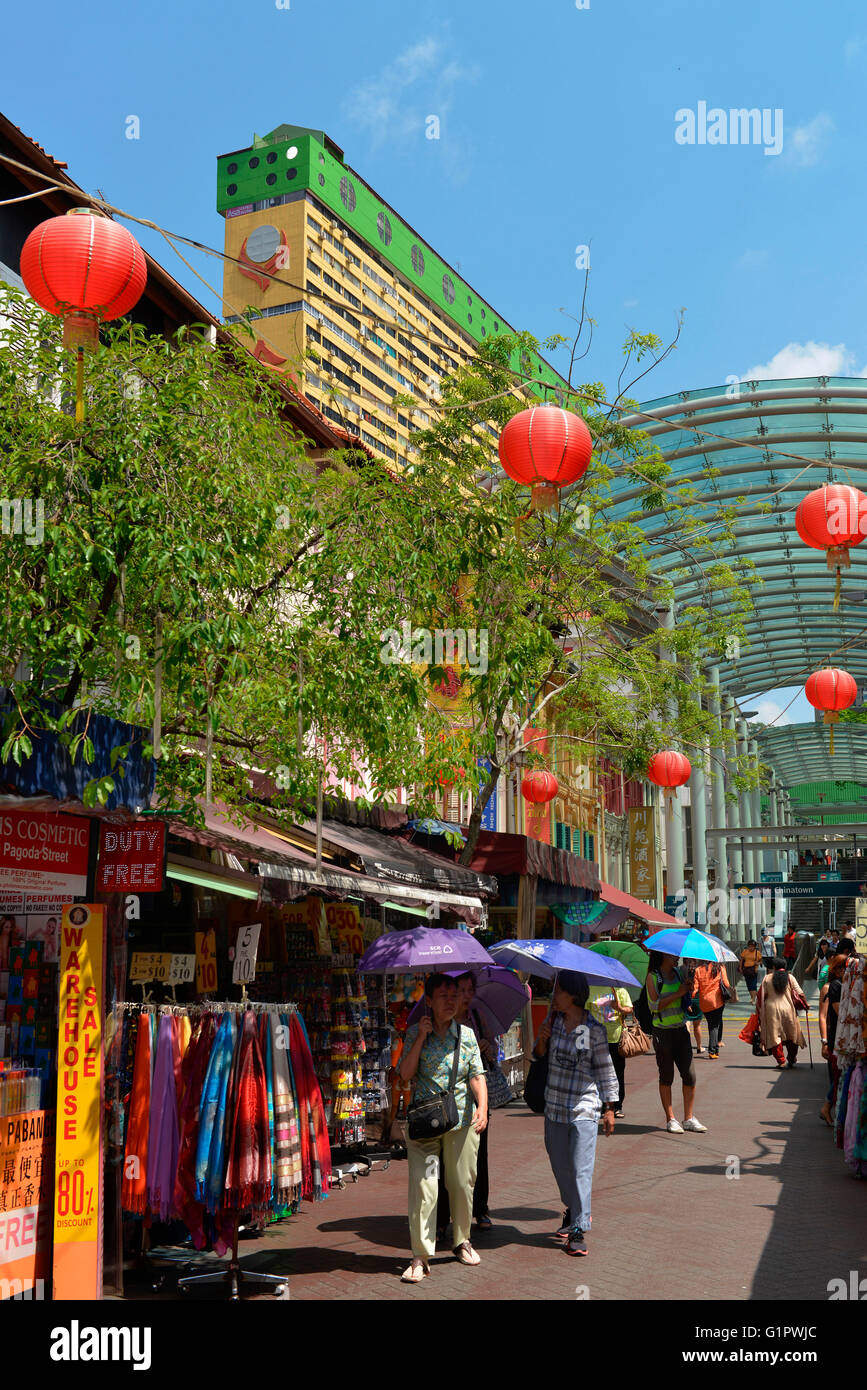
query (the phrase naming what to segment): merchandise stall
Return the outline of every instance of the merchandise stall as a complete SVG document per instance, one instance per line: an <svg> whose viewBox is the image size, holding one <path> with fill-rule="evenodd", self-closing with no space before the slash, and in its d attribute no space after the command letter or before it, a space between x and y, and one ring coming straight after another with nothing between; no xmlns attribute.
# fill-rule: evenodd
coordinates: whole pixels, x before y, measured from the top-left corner
<svg viewBox="0 0 867 1390"><path fill-rule="evenodd" d="M854 1176L863 1179L867 1178L867 955L857 954L850 959L843 976L837 1023L835 1051L839 1073L835 1127L836 1146L842 1150L847 1167Z"/></svg>

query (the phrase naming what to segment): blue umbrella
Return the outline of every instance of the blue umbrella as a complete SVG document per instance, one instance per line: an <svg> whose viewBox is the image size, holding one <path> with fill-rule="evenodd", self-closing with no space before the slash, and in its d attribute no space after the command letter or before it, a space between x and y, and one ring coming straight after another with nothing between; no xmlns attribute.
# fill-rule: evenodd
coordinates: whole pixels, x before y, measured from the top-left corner
<svg viewBox="0 0 867 1390"><path fill-rule="evenodd" d="M714 942L709 936L690 927L663 929L646 938L642 944L649 951L655 951L680 958L716 962L719 958Z"/></svg>
<svg viewBox="0 0 867 1390"><path fill-rule="evenodd" d="M578 971L585 976L589 984L613 984L640 988L641 984L621 961L596 954L588 949L566 941L555 939L501 941L489 948L491 957L499 964L544 978L552 978L564 970Z"/></svg>

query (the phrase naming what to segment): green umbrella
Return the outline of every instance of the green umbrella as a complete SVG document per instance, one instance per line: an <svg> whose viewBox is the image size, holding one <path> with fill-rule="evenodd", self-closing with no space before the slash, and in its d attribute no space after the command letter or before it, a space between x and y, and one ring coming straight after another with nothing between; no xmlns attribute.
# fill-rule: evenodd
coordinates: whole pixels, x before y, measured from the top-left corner
<svg viewBox="0 0 867 1390"><path fill-rule="evenodd" d="M635 942L622 940L602 940L590 944L586 949L620 960L643 985L648 970L649 958L647 951ZM628 992L633 1000L637 999L641 990L628 986Z"/></svg>

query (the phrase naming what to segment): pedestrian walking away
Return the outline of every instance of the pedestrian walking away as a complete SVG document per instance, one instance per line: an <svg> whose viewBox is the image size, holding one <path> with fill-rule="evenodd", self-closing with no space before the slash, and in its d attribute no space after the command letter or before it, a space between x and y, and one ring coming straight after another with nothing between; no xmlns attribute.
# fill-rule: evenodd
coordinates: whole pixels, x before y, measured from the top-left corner
<svg viewBox="0 0 867 1390"><path fill-rule="evenodd" d="M762 943L762 958L766 973L770 973L773 969L773 962L777 954L776 947L776 942L773 927L769 925L763 930L761 939Z"/></svg>
<svg viewBox="0 0 867 1390"><path fill-rule="evenodd" d="M625 1018L633 1013L632 1001L627 989L618 987L592 986L588 998L588 1008L591 1016L605 1028L611 1057L618 1083L618 1096L615 1118L622 1118L625 1099L625 1077L626 1059L619 1050L623 1031Z"/></svg>
<svg viewBox="0 0 867 1390"><path fill-rule="evenodd" d="M787 970L791 971L794 965L797 953L796 934L794 928L790 928L784 937L783 950L783 956Z"/></svg>
<svg viewBox="0 0 867 1390"><path fill-rule="evenodd" d="M417 1283L430 1273L430 1260L435 1251L435 1229L439 1171L442 1165L450 1199L455 1257L463 1264L476 1266L481 1259L470 1243L473 1190L475 1183L479 1137L487 1124L487 1091L479 1045L471 1029L456 1024L457 990L455 980L437 972L427 977L425 995L433 1012L408 1028L400 1064L402 1079L414 1082L413 1102L437 1098L453 1087L458 1124L436 1138L412 1139L407 1131L409 1214L412 1261L402 1275L403 1282Z"/></svg>
<svg viewBox="0 0 867 1390"><path fill-rule="evenodd" d="M808 1012L807 1000L790 974L785 960L779 957L774 960L773 973L765 977L758 992L756 1009L763 1044L767 1052L773 1055L779 1068L795 1066L798 1050L807 1046L796 1012L797 1008Z"/></svg>
<svg viewBox="0 0 867 1390"><path fill-rule="evenodd" d="M709 1031L708 1046L708 1060L718 1060L723 1028L723 1015L726 1002L731 993L729 980L724 967L718 963L700 963L696 965L691 984L692 990L707 1021Z"/></svg>
<svg viewBox="0 0 867 1390"><path fill-rule="evenodd" d="M545 1100L545 1145L565 1210L556 1238L565 1239L567 1254L581 1257L587 1254L586 1235L592 1223L591 1198L600 1109L603 1113L603 1131L606 1137L614 1132L618 1085L605 1030L586 1009L589 987L585 975L571 970L558 974L553 993L551 1013L540 1028L534 1050L536 1057L549 1057Z"/></svg>
<svg viewBox="0 0 867 1390"><path fill-rule="evenodd" d="M705 1132L707 1128L697 1120L693 1112L696 1084L696 1077L689 1033L684 1017L684 998L689 992L688 980L677 968L677 956L655 952L650 953L650 967L646 981L646 992L652 1020L652 1036L659 1076L659 1092L666 1119L666 1128L670 1133ZM672 1091L675 1066L681 1078L685 1119L682 1125L675 1117L672 1102Z"/></svg>
<svg viewBox="0 0 867 1390"><path fill-rule="evenodd" d="M740 952L739 965L752 1003L755 1007L757 992L757 971L762 958L757 944L754 938L750 938L744 950Z"/></svg>

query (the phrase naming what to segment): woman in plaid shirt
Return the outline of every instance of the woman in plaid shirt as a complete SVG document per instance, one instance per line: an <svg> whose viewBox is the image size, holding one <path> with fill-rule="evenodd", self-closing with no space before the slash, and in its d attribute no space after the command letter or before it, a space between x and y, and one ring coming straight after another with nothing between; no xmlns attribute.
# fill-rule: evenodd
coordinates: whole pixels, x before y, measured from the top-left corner
<svg viewBox="0 0 867 1390"><path fill-rule="evenodd" d="M553 994L553 1014L541 1026L534 1049L537 1056L549 1055L545 1111L545 1145L566 1211L556 1238L565 1239L567 1254L578 1256L588 1254L584 1235L591 1225L591 1191L600 1110L604 1109L603 1130L606 1136L612 1134L619 1087L609 1051L606 1030L585 1009L590 987L584 974L566 970L558 975Z"/></svg>

